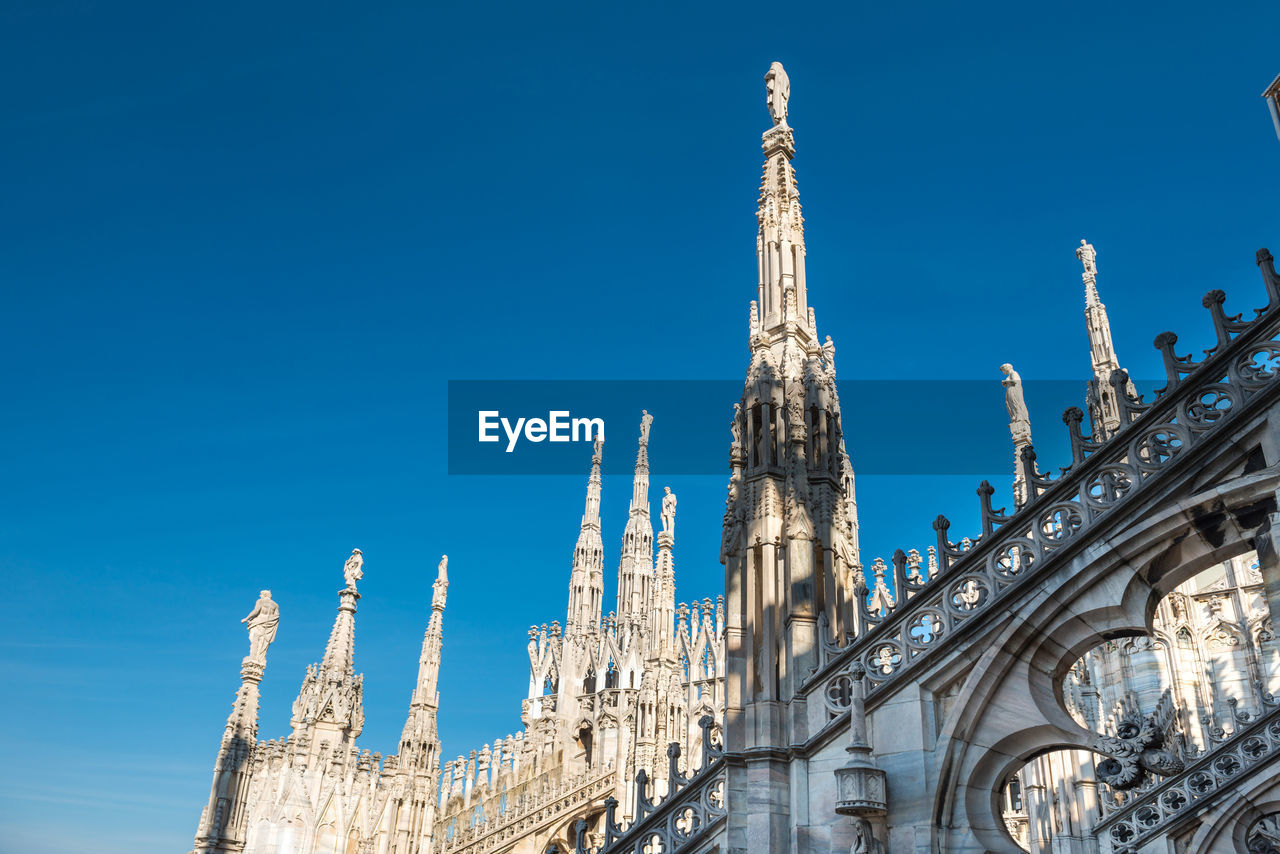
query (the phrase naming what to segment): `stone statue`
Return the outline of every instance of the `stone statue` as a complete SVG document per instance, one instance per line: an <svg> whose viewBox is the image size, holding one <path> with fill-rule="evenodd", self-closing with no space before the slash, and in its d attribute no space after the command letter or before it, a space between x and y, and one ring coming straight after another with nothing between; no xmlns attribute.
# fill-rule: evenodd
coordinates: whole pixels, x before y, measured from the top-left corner
<svg viewBox="0 0 1280 854"><path fill-rule="evenodd" d="M765 77L768 108L775 126L786 126L788 103L790 93L789 78L780 62L774 61Z"/></svg>
<svg viewBox="0 0 1280 854"><path fill-rule="evenodd" d="M1082 262L1085 276L1090 278L1095 277L1097 273L1095 248L1082 238L1080 247L1075 252L1078 259Z"/></svg>
<svg viewBox="0 0 1280 854"><path fill-rule="evenodd" d="M593 465L600 465L602 460L602 450L603 440L598 434L597 435L593 443Z"/></svg>
<svg viewBox="0 0 1280 854"><path fill-rule="evenodd" d="M260 663L265 663L266 653L276 634L279 620L278 604L273 601L269 590L262 590L254 608L241 622L247 624L250 641L250 651L247 657Z"/></svg>
<svg viewBox="0 0 1280 854"><path fill-rule="evenodd" d="M662 532L674 535L674 518L676 510L677 498L669 486L664 488L664 496L662 500L661 511L661 516Z"/></svg>
<svg viewBox="0 0 1280 854"><path fill-rule="evenodd" d="M1005 363L999 369L1007 376L1001 381L1005 389L1005 399L1011 426L1025 424L1029 432L1029 414L1024 399L1020 376L1013 368L1011 364Z"/></svg>
<svg viewBox="0 0 1280 854"><path fill-rule="evenodd" d="M360 580L363 575L362 571L363 559L361 549L355 548L350 556L346 561L344 567L344 573L347 589L352 590L356 589L356 582Z"/></svg>
<svg viewBox="0 0 1280 854"><path fill-rule="evenodd" d="M734 415L731 421L730 430L731 428L732 444L732 448L741 448L741 403L734 402Z"/></svg>
<svg viewBox="0 0 1280 854"><path fill-rule="evenodd" d="M649 441L649 436L650 428L653 418L646 410L642 410L640 441L641 444L647 446Z"/></svg>
<svg viewBox="0 0 1280 854"><path fill-rule="evenodd" d="M835 346L830 335L825 337L822 347L823 358L826 364L829 373L834 374Z"/></svg>
<svg viewBox="0 0 1280 854"><path fill-rule="evenodd" d="M448 557L445 553L438 565L438 577L442 579L447 579L447 571Z"/></svg>
<svg viewBox="0 0 1280 854"><path fill-rule="evenodd" d="M863 818L857 816L854 820L854 839L851 849L851 854L873 854L876 849L876 843L869 822Z"/></svg>

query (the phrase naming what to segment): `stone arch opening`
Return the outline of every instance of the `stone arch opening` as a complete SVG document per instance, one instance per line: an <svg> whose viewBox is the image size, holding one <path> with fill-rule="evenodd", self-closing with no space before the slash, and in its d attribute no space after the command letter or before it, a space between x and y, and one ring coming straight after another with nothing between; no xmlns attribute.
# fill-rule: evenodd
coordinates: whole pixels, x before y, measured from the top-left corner
<svg viewBox="0 0 1280 854"><path fill-rule="evenodd" d="M1065 708L1080 727L1106 737L1120 734L1125 721L1157 714L1164 703L1172 712L1165 741L1187 762L1211 748L1214 739L1245 724L1266 709L1263 694L1280 680L1280 652L1273 637L1251 636L1249 626L1264 624L1270 617L1256 552L1245 551L1187 577L1156 603L1149 633L1113 638L1091 648L1072 663L1060 684ZM1026 761L1000 788L1001 817L1008 832L1024 851L1075 850L1093 838L1093 826L1163 779L1154 776L1131 792L1110 787L1106 780L1105 757L1088 749L1049 751Z"/></svg>

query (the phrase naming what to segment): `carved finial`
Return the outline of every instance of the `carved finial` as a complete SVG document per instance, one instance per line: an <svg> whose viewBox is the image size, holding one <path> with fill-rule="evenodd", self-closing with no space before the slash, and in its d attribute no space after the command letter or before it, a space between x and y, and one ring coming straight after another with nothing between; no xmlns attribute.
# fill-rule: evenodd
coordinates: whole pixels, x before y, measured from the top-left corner
<svg viewBox="0 0 1280 854"><path fill-rule="evenodd" d="M603 440L597 432L597 434L593 443L593 453L592 462L593 466L597 466L601 465L602 459L602 450Z"/></svg>
<svg viewBox="0 0 1280 854"><path fill-rule="evenodd" d="M774 61L765 76L768 109L775 126L785 126L786 122L790 92L789 78L785 70L780 62Z"/></svg>
<svg viewBox="0 0 1280 854"><path fill-rule="evenodd" d="M362 553L359 548L355 548L350 556L346 561L344 565L344 575L347 589L352 590L356 590L356 582L362 578L363 574L362 570L363 560Z"/></svg>

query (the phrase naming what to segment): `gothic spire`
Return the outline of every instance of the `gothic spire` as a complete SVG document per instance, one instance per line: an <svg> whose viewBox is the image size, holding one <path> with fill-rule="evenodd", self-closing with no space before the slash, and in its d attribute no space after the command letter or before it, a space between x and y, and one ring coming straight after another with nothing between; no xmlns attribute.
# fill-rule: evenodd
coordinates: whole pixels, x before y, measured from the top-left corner
<svg viewBox="0 0 1280 854"><path fill-rule="evenodd" d="M658 655L674 651L675 585L673 552L674 540L674 522L676 506L676 497L667 486L664 491L661 514L662 529L657 535L658 552L654 569L652 607L652 622L649 642L651 654Z"/></svg>
<svg viewBox="0 0 1280 854"><path fill-rule="evenodd" d="M775 124L761 136L765 158L757 210L758 308L752 324L776 341L776 334L790 325L791 330L803 330L810 335L805 274L805 250L802 215L794 168L791 162L795 149L793 132L787 122L787 112L790 93L789 79L781 64L774 62L766 76L769 111Z"/></svg>
<svg viewBox="0 0 1280 854"><path fill-rule="evenodd" d="M437 689L443 641L443 622L448 586L447 568L448 556L443 555L438 566L437 578L433 585L432 610L422 644L417 682L411 698L409 713L403 730L400 747L400 767L405 770L430 771L434 759L438 759L437 725L436 716L439 704Z"/></svg>
<svg viewBox="0 0 1280 854"><path fill-rule="evenodd" d="M635 624L647 622L653 561L653 530L648 499L649 473L647 450L650 428L653 418L647 411L642 411L640 434L628 519L624 531L619 573L617 611L619 624Z"/></svg>
<svg viewBox="0 0 1280 854"><path fill-rule="evenodd" d="M259 702L259 684L264 674L267 651L275 636L279 618L279 611L268 590L263 590L253 611L240 622L249 624L250 650L241 665L241 684L225 728L216 762L209 800L202 814L196 835L193 854L228 854L242 850L246 840L247 796L251 774L250 759L256 746Z"/></svg>
<svg viewBox="0 0 1280 854"><path fill-rule="evenodd" d="M338 678L342 675L353 672L354 638L354 618L356 611L356 601L360 598L355 584L362 576L363 559L361 550L356 548L343 566L347 586L340 592L340 603L338 613L327 644L322 664L324 670Z"/></svg>
<svg viewBox="0 0 1280 854"><path fill-rule="evenodd" d="M819 643L845 643L848 635L862 632L866 590L857 553L852 468L845 455L833 344L821 342L807 295L804 229L794 167L794 137L788 121L789 80L776 62L765 77L772 126L761 137L765 160L759 198L757 241L758 279L750 325L752 358L731 427L730 478L721 543L721 559L725 569L725 667L737 684L725 697L724 749L736 752L750 746L763 748L729 769L729 786L756 789L773 804L792 802L791 782L777 757L805 735L782 709L799 693L803 680L820 665ZM753 816L751 834L766 849L786 850L789 837L784 815ZM730 815L728 834L747 834L746 819Z"/></svg>
<svg viewBox="0 0 1280 854"><path fill-rule="evenodd" d="M1095 439L1105 439L1119 429L1121 423L1120 412L1110 380L1112 373L1120 367L1112 340L1111 330L1105 306L1100 299L1096 284L1097 270L1095 248L1083 238L1075 252L1083 267L1082 280L1085 287L1085 315L1094 379L1088 383L1087 401Z"/></svg>
<svg viewBox="0 0 1280 854"><path fill-rule="evenodd" d="M565 636L588 633L600 625L603 590L603 550L600 519L602 440L597 438L594 444L591 470L589 478L585 507L581 522L580 531L574 551Z"/></svg>
<svg viewBox="0 0 1280 854"><path fill-rule="evenodd" d="M363 558L360 549L354 549L344 565L345 586L341 591L338 612L321 662L309 667L298 696L293 705L292 726L299 749L317 752L324 743L334 748L336 742L352 743L363 728L362 678L354 673L354 620L359 594L355 585L362 577Z"/></svg>

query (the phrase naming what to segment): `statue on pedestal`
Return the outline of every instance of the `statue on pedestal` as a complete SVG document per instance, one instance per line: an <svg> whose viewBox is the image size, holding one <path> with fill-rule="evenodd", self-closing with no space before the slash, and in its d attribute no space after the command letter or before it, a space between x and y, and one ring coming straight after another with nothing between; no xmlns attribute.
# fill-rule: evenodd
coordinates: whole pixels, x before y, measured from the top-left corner
<svg viewBox="0 0 1280 854"><path fill-rule="evenodd" d="M775 126L785 126L790 92L789 78L781 63L776 61L771 64L765 77L767 96L767 105Z"/></svg>
<svg viewBox="0 0 1280 854"><path fill-rule="evenodd" d="M1094 247L1082 238L1080 247L1075 252L1076 256L1082 263L1084 270L1084 278L1095 278L1097 273L1096 258L1096 251Z"/></svg>
<svg viewBox="0 0 1280 854"><path fill-rule="evenodd" d="M254 609L241 622L247 624L250 640L250 649L248 658L259 663L265 663L266 653L276 634L279 620L278 604L273 601L269 590L262 590Z"/></svg>
<svg viewBox="0 0 1280 854"><path fill-rule="evenodd" d="M360 580L363 575L362 571L363 559L361 549L355 548L350 556L346 561L344 567L344 573L347 589L352 590L356 590L356 582Z"/></svg>
<svg viewBox="0 0 1280 854"><path fill-rule="evenodd" d="M677 498L668 485L668 487L664 487L664 496L662 500L661 511L661 516L662 532L674 535L674 518L676 510Z"/></svg>
<svg viewBox="0 0 1280 854"><path fill-rule="evenodd" d="M1005 363L999 369L1006 375L1001 384L1005 387L1005 396L1006 406L1010 421L1010 428L1016 443L1030 442L1030 428L1029 413L1025 403L1020 375L1014 370L1011 364Z"/></svg>
<svg viewBox="0 0 1280 854"><path fill-rule="evenodd" d="M646 410L642 410L642 414L640 436L640 444L647 446L649 441L649 435L651 424L654 418Z"/></svg>

